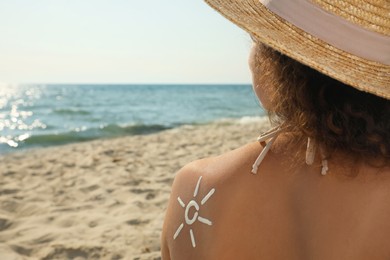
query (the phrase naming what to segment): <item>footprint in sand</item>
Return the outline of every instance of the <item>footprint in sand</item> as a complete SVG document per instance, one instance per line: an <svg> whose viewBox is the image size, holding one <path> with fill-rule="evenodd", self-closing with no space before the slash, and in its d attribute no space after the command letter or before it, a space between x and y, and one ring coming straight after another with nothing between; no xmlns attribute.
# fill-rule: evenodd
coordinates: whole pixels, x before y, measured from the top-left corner
<svg viewBox="0 0 390 260"><path fill-rule="evenodd" d="M91 192L96 190L100 188L100 186L98 185L92 185L87 187L81 188L80 189L81 191L85 193Z"/></svg>
<svg viewBox="0 0 390 260"><path fill-rule="evenodd" d="M134 226L144 225L149 223L151 221L149 220L134 219L126 221L126 224Z"/></svg>
<svg viewBox="0 0 390 260"><path fill-rule="evenodd" d="M10 248L14 251L20 255L27 256L27 257L31 255L32 251L32 249L24 246L16 245L11 245Z"/></svg>
<svg viewBox="0 0 390 260"><path fill-rule="evenodd" d="M3 231L9 228L13 223L13 222L6 218L0 217L0 231Z"/></svg>
<svg viewBox="0 0 390 260"><path fill-rule="evenodd" d="M8 195L13 194L19 192L19 189L0 189L0 196L4 195Z"/></svg>

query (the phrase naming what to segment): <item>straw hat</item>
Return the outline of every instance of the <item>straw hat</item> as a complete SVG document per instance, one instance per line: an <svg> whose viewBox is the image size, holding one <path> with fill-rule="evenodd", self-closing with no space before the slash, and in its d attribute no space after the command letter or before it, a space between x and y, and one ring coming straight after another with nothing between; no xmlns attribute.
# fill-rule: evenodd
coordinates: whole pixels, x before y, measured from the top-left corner
<svg viewBox="0 0 390 260"><path fill-rule="evenodd" d="M359 0L205 0L208 4L228 19L251 34L260 41L269 46L292 58L342 82L352 86L357 89L390 99L390 0L373 0L369 1Z"/></svg>

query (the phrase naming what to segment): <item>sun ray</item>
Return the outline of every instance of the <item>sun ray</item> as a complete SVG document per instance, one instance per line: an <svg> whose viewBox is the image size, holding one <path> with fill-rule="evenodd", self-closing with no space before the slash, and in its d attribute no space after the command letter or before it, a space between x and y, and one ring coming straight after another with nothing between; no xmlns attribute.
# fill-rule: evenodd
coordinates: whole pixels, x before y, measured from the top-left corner
<svg viewBox="0 0 390 260"><path fill-rule="evenodd" d="M184 208L186 207L185 203L182 201L180 197L178 197L178 201L180 205Z"/></svg>
<svg viewBox="0 0 390 260"><path fill-rule="evenodd" d="M178 228L174 235L174 240L177 238L184 226L184 225L182 222L181 224Z"/></svg>
<svg viewBox="0 0 390 260"><path fill-rule="evenodd" d="M194 230L190 229L190 233L192 245L195 249L196 246L195 238L193 232L193 231Z"/></svg>
<svg viewBox="0 0 390 260"><path fill-rule="evenodd" d="M216 189L211 189L213 190L209 190L211 191L202 199L201 204L202 205L204 205L210 197L214 194L215 190Z"/></svg>
<svg viewBox="0 0 390 260"><path fill-rule="evenodd" d="M212 223L210 220L209 220L205 218L198 216L198 221L207 225L210 225L211 227Z"/></svg>
<svg viewBox="0 0 390 260"><path fill-rule="evenodd" d="M180 224L173 236L174 240L179 236L185 225L187 225L190 227L197 221L198 221L206 225L212 226L212 221L206 218L199 216L200 206L197 201L201 200L196 198L199 193L202 176L200 176L195 187L193 195L194 195L194 199L190 200L186 205L180 197L177 197L178 202L183 209L184 207L184 217L185 221ZM213 187L208 193L201 201L201 205L205 204L215 192L215 190ZM190 229L189 232L190 237L192 246L194 249L196 246L196 241L193 229Z"/></svg>
<svg viewBox="0 0 390 260"><path fill-rule="evenodd" d="M196 197L198 193L200 184L202 177L201 175L197 183L194 193L194 197Z"/></svg>

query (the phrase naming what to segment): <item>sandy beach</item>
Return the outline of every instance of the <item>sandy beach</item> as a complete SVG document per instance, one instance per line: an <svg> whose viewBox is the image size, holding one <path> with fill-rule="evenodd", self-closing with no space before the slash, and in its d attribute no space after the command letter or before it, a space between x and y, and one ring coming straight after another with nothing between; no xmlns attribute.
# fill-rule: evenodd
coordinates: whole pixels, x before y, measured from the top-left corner
<svg viewBox="0 0 390 260"><path fill-rule="evenodd" d="M20 152L0 157L0 260L26 259L160 259L160 233L171 186L175 173L190 161L223 153L255 140L258 134L269 126L267 119L249 120L242 119L235 121L221 121L207 125L185 126L150 135L124 137L120 138L87 142Z"/></svg>

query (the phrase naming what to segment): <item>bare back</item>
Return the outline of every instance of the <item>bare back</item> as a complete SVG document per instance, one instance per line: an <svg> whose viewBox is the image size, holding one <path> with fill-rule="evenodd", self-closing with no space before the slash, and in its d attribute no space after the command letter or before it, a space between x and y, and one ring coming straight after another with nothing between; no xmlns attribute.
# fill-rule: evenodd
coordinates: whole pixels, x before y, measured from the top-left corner
<svg viewBox="0 0 390 260"><path fill-rule="evenodd" d="M343 169L335 164L327 176L319 175L319 167L303 165L294 169L290 167L292 158L269 152L259 168L258 175L250 174L252 165L262 148L258 143L253 143L218 157L197 161L186 166L176 175L164 225L162 244L163 259L331 259L390 259L390 174L388 170L378 173L378 169L361 169L361 174L354 178L340 177ZM206 202L202 203L207 196Z"/></svg>

